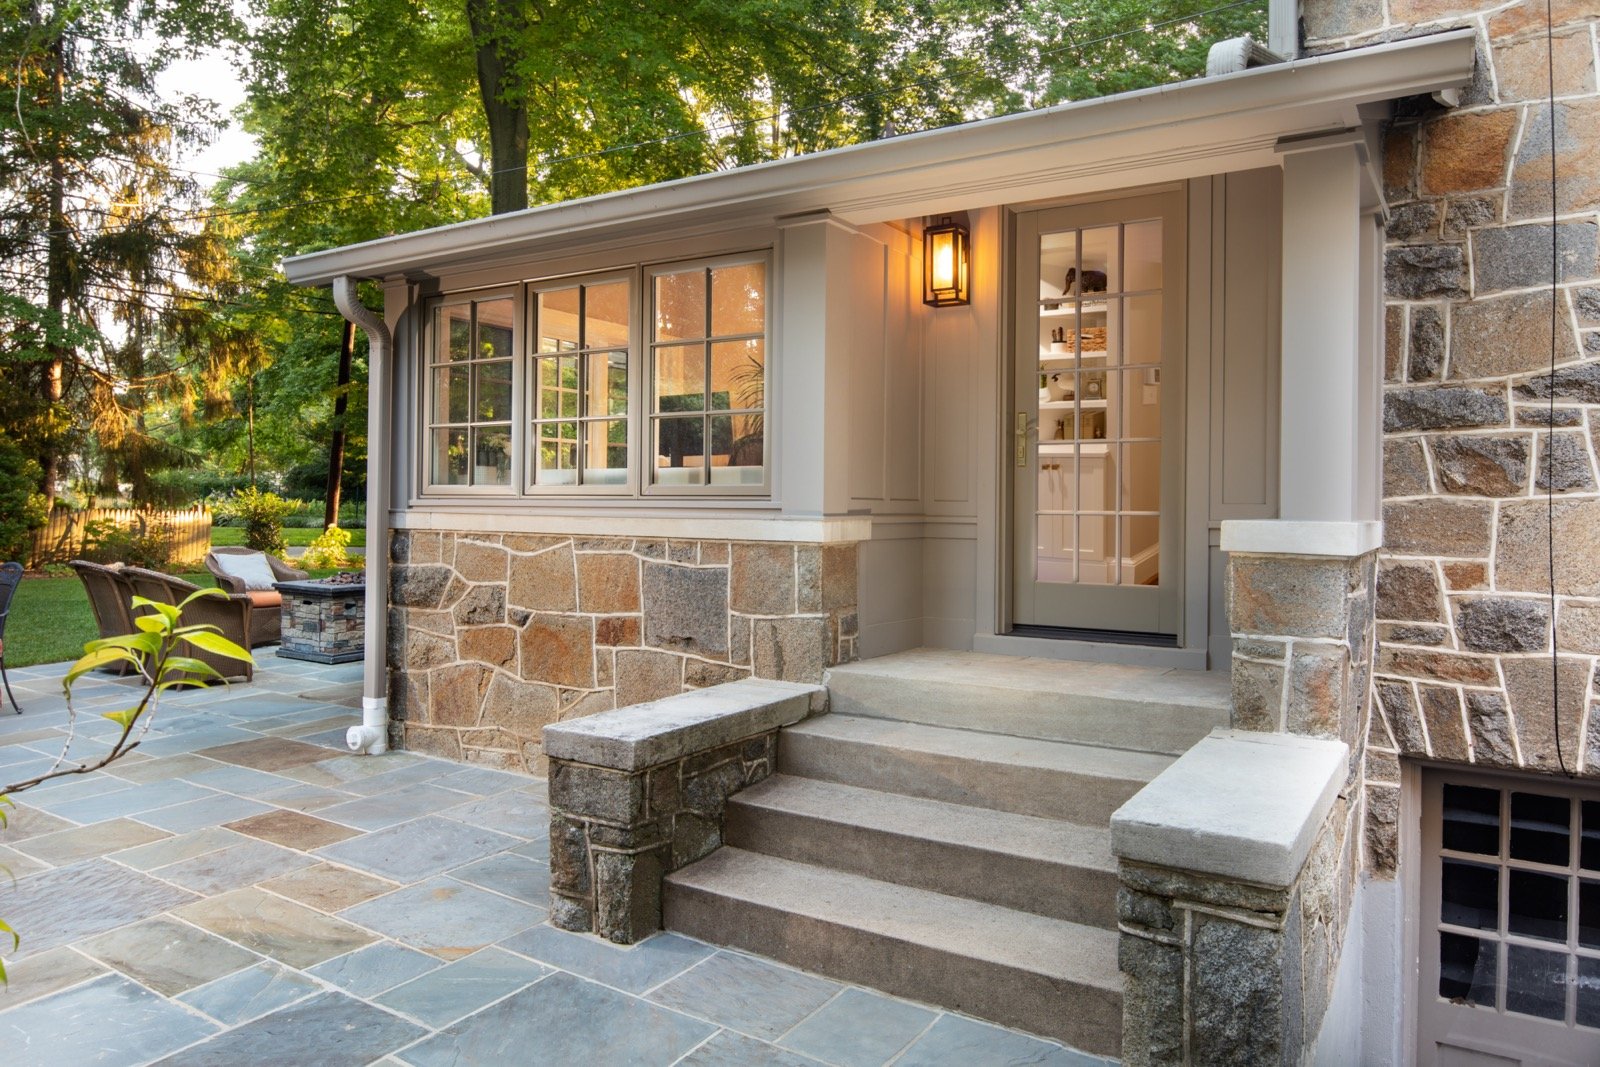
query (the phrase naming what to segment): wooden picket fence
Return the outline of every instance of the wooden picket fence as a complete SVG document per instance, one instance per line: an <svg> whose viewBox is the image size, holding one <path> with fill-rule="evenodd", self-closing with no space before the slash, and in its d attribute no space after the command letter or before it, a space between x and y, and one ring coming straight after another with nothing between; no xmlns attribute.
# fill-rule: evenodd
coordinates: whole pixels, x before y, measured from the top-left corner
<svg viewBox="0 0 1600 1067"><path fill-rule="evenodd" d="M92 534L100 523L108 523L141 535L163 528L169 538L172 566L199 565L211 544L212 513L202 504L191 508L173 509L118 507L97 507L79 510L57 507L45 526L34 533L30 566L37 567L47 563L57 563L87 555L93 547Z"/></svg>

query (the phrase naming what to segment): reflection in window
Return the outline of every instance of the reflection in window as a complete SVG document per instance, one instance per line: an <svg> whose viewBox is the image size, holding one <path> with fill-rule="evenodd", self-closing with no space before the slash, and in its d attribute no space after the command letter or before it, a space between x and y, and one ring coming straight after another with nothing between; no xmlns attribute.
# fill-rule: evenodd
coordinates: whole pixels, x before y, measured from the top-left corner
<svg viewBox="0 0 1600 1067"><path fill-rule="evenodd" d="M514 305L510 297L437 306L433 311L427 382L431 394L427 432L430 483L438 485L465 486L509 486L511 482L511 429L514 365L512 341Z"/></svg>
<svg viewBox="0 0 1600 1067"><path fill-rule="evenodd" d="M745 263L657 274L653 279L651 354L651 413L652 483L659 485L759 485L765 480L765 373L766 264Z"/></svg>
<svg viewBox="0 0 1600 1067"><path fill-rule="evenodd" d="M532 481L541 486L615 485L626 483L628 460L628 363L630 287L626 280L598 283L581 283L536 293L534 317L534 397L532 427Z"/></svg>

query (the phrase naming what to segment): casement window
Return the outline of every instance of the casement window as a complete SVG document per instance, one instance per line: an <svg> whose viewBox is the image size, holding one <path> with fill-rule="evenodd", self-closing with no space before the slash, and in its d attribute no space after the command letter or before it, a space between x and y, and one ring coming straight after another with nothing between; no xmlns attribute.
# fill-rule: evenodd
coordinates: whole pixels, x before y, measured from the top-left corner
<svg viewBox="0 0 1600 1067"><path fill-rule="evenodd" d="M630 308L632 304L630 280L626 277L533 288L532 361L533 404L529 435L531 483L536 487L627 484L629 461Z"/></svg>
<svg viewBox="0 0 1600 1067"><path fill-rule="evenodd" d="M768 260L763 254L530 282L520 291L446 297L431 308L425 351L424 491L502 496L664 495L711 496L763 494L768 491L767 404Z"/></svg>
<svg viewBox="0 0 1600 1067"><path fill-rule="evenodd" d="M427 380L430 393L426 434L428 479L435 486L509 487L512 483L512 426L515 300L508 295L441 303L433 309Z"/></svg>
<svg viewBox="0 0 1600 1067"><path fill-rule="evenodd" d="M760 486L765 472L766 304L766 264L759 262L656 270L652 277L651 359L651 482L658 486Z"/></svg>

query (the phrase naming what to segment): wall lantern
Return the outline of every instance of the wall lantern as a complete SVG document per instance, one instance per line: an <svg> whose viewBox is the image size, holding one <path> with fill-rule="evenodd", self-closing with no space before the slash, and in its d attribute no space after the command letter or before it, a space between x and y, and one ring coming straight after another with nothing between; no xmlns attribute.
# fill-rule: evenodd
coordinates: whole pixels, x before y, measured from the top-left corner
<svg viewBox="0 0 1600 1067"><path fill-rule="evenodd" d="M969 284L970 242L967 228L945 216L938 225L926 227L924 231L924 304L935 307L967 305L970 301Z"/></svg>

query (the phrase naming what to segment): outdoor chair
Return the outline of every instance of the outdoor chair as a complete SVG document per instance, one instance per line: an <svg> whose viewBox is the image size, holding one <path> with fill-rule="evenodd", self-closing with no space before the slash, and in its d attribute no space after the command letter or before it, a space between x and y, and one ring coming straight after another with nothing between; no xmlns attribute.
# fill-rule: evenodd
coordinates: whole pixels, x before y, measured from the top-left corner
<svg viewBox="0 0 1600 1067"><path fill-rule="evenodd" d="M186 607L180 625L208 624L216 626L222 636L243 647L248 647L253 605L247 595L231 594L224 599L219 597L200 598ZM166 603L176 605L201 588L183 579L138 567L124 567L113 573L131 589L131 594ZM193 657L213 667L225 678L248 681L253 677L253 665L205 651L186 642L178 646L178 654ZM148 613L151 609L140 607L132 613L136 616Z"/></svg>
<svg viewBox="0 0 1600 1067"><path fill-rule="evenodd" d="M293 567L273 556L255 549L233 546L212 547L205 557L205 567L215 577L220 588L249 597L253 607L250 647L279 643L281 639L281 621L282 595L267 582L265 575L269 572L275 582L302 581L309 577L308 572ZM265 562L266 570L247 562L249 557L256 557ZM252 568L256 572L254 582L249 572Z"/></svg>
<svg viewBox="0 0 1600 1067"><path fill-rule="evenodd" d="M122 565L108 566L84 560L72 560L68 564L78 576L86 591L95 618L99 638L106 638L125 635L135 631L129 601L133 591L117 577ZM103 669L111 673L122 674L130 673L134 667L124 662L119 662Z"/></svg>
<svg viewBox="0 0 1600 1067"><path fill-rule="evenodd" d="M22 564L15 562L6 562L0 565L0 681L17 714L21 714L22 710L9 686L9 680L5 672L4 649L4 635L12 598L20 582L23 571Z"/></svg>

